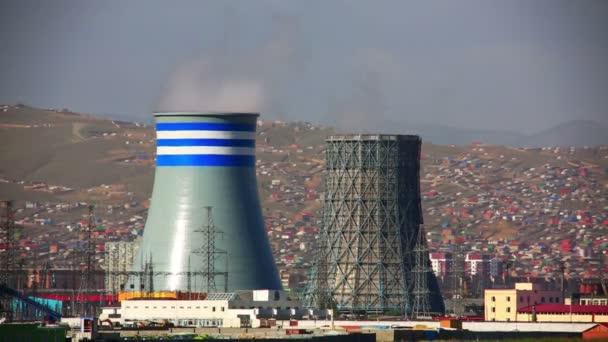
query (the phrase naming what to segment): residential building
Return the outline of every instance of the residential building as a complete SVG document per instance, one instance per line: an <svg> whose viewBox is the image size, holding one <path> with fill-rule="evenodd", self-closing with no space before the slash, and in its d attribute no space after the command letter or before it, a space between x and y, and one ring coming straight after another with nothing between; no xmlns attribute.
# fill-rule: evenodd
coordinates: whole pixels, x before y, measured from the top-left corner
<svg viewBox="0 0 608 342"><path fill-rule="evenodd" d="M489 261L489 257L480 253L467 253L465 257L465 273L468 277L478 275L483 276L487 276L489 269L488 265Z"/></svg>
<svg viewBox="0 0 608 342"><path fill-rule="evenodd" d="M433 271L437 277L443 278L447 275L449 267L451 263L452 259L452 255L449 253L430 253L430 257L431 265Z"/></svg>

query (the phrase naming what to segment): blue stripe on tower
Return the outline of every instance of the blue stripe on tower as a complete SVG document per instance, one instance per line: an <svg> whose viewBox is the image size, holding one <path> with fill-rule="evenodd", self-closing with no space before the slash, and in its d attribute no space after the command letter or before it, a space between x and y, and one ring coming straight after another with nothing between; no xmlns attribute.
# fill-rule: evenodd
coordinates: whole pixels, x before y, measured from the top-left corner
<svg viewBox="0 0 608 342"><path fill-rule="evenodd" d="M197 122L195 123L157 123L156 126L157 131L194 131L198 130L213 131L237 131L256 132L256 125L254 124L209 123L203 123Z"/></svg>
<svg viewBox="0 0 608 342"><path fill-rule="evenodd" d="M255 140L251 139L157 139L157 146L216 146L239 147L255 147Z"/></svg>
<svg viewBox="0 0 608 342"><path fill-rule="evenodd" d="M227 155L207 154L205 155L157 155L157 166L217 166L240 167L255 167L255 155Z"/></svg>

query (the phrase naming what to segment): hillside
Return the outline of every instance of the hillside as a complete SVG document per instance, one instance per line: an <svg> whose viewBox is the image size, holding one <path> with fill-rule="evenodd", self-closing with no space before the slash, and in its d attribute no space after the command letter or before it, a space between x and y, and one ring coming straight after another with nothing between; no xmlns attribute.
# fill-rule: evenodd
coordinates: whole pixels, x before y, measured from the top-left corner
<svg viewBox="0 0 608 342"><path fill-rule="evenodd" d="M514 271L520 274L553 275L558 263L566 259L573 276L586 277L602 271L608 247L608 147L526 149L503 146L483 145L450 146L424 143L421 177L425 223L432 251L450 250L456 238L463 237L467 250L518 258L518 264ZM16 200L17 218L24 227L20 235L24 258L33 251L52 257L57 267L65 266L73 256L68 252L56 257L52 251L78 241L77 229L85 212L84 202L96 204L100 241L133 240L142 233L153 180L155 139L153 127L143 124L106 120L88 115L18 106L0 106L0 198ZM284 271L304 278L313 256L319 226L324 162L323 139L334 131L329 128L303 123L272 122L262 121L257 138L258 178L266 222L279 267ZM563 252L560 243L567 238L576 241L573 249ZM534 263L540 252L546 263Z"/></svg>

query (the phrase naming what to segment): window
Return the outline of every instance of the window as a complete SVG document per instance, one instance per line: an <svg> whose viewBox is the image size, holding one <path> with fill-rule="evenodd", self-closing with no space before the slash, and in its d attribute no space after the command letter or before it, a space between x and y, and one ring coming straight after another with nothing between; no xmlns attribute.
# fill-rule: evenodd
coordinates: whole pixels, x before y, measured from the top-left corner
<svg viewBox="0 0 608 342"><path fill-rule="evenodd" d="M216 311L216 307L212 307L212 312L215 312Z"/></svg>
<svg viewBox="0 0 608 342"><path fill-rule="evenodd" d="M524 298L523 300L523 296L520 296L519 299L520 302L523 302Z"/></svg>
<svg viewBox="0 0 608 342"><path fill-rule="evenodd" d="M511 311L511 307L507 307L506 309L507 310L505 311L510 313Z"/></svg>
<svg viewBox="0 0 608 342"><path fill-rule="evenodd" d="M553 297L549 297L549 302L552 303L553 303Z"/></svg>
<svg viewBox="0 0 608 342"><path fill-rule="evenodd" d="M492 296L491 299L492 302L495 302L496 300L495 296Z"/></svg>
<svg viewBox="0 0 608 342"><path fill-rule="evenodd" d="M221 307L221 311L224 312L225 311L225 307Z"/></svg>
<svg viewBox="0 0 608 342"><path fill-rule="evenodd" d="M545 303L545 297L541 297L541 303Z"/></svg>
<svg viewBox="0 0 608 342"><path fill-rule="evenodd" d="M510 302L510 296L507 296L506 298L507 302Z"/></svg>
<svg viewBox="0 0 608 342"><path fill-rule="evenodd" d="M494 313L496 312L495 307L492 307L491 311Z"/></svg>

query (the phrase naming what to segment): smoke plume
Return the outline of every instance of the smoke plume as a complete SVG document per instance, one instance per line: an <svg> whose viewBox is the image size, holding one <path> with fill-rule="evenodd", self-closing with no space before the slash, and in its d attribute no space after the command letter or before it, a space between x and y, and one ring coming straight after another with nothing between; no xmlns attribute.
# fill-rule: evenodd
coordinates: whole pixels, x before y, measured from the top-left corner
<svg viewBox="0 0 608 342"><path fill-rule="evenodd" d="M232 37L240 32L232 32L234 25L228 25L218 48L213 51L208 51L193 60L178 66L169 80L165 92L160 96L156 111L207 112L259 112L276 111L282 107L278 96L272 96L281 85L282 76L292 69L296 60L291 37L297 25L297 20L291 16L274 15L273 20L275 29L270 37L257 48L247 51L229 45ZM239 22L235 18L225 17L227 23ZM274 113L279 116L283 113Z"/></svg>
<svg viewBox="0 0 608 342"><path fill-rule="evenodd" d="M179 66L170 78L165 94L161 97L157 111L206 112L259 112L264 104L265 92L265 86L263 80L243 76L231 75L211 59L202 58Z"/></svg>

